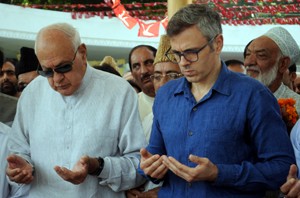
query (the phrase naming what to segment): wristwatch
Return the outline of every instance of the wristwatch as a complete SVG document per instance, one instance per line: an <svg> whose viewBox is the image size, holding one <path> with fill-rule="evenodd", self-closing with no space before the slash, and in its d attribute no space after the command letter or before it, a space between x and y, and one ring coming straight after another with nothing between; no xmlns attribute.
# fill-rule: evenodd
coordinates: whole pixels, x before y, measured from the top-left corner
<svg viewBox="0 0 300 198"><path fill-rule="evenodd" d="M104 167L104 159L102 157L98 157L97 160L99 165L94 172L90 173L90 175L99 176L102 171Z"/></svg>

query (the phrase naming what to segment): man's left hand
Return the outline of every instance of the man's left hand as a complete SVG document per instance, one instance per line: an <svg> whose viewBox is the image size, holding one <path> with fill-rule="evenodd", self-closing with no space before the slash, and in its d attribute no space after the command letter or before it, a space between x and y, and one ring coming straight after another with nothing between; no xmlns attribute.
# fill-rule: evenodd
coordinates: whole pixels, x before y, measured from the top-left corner
<svg viewBox="0 0 300 198"><path fill-rule="evenodd" d="M78 184L83 183L88 174L88 170L90 161L88 156L84 156L80 158L80 159L75 165L72 170L70 170L64 167L56 166L55 165L54 169L58 175L66 181L67 181L74 184Z"/></svg>
<svg viewBox="0 0 300 198"><path fill-rule="evenodd" d="M217 177L218 173L218 169L216 165L211 162L208 158L202 158L194 155L190 155L189 158L190 161L196 163L197 165L196 167L192 168L185 165L181 163L174 158L172 157L162 156L163 158L163 164L167 167L175 174L180 177L189 182L200 181L215 181Z"/></svg>

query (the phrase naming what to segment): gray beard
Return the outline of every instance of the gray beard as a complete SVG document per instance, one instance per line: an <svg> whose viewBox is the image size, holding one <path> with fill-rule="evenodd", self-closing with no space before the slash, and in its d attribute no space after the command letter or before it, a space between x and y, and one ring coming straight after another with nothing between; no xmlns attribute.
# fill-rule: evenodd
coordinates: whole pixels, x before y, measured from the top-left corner
<svg viewBox="0 0 300 198"><path fill-rule="evenodd" d="M273 83L277 76L278 70L278 63L280 62L277 62L275 66L267 72L263 73L261 73L261 70L259 74L255 79L256 79L266 86L268 87L269 86Z"/></svg>

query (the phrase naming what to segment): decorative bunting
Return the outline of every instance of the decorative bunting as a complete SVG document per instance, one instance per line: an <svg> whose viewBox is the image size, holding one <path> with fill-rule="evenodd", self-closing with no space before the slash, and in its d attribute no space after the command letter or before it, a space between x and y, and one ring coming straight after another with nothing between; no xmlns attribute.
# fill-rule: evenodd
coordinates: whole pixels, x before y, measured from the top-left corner
<svg viewBox="0 0 300 198"><path fill-rule="evenodd" d="M139 29L138 36L141 37L157 37L159 35L159 31L160 23L159 21L150 23L147 24L140 20L138 21L139 25Z"/></svg>
<svg viewBox="0 0 300 198"><path fill-rule="evenodd" d="M115 14L123 23L128 29L132 29L137 23L137 20L129 15L128 13L122 4L119 4L118 6L113 9L113 10Z"/></svg>
<svg viewBox="0 0 300 198"><path fill-rule="evenodd" d="M165 30L167 27L168 21L168 17L165 17L162 21L161 19L161 23Z"/></svg>
<svg viewBox="0 0 300 198"><path fill-rule="evenodd" d="M139 36L153 37L149 35L156 35L156 33L146 31L150 24L150 30L152 26L156 27L157 23L161 23L165 30L169 21L165 16L167 6L167 2L160 2L142 3L136 2L133 4L123 4L122 6L121 0L104 0L104 3L92 4L55 4L51 5L47 4L44 5L28 4L24 7L28 7L61 11L70 12L72 19L91 18L89 17L99 16L100 18L117 16L128 29L132 29L138 22L139 26ZM246 0L242 1L234 0L193 0L193 3L206 4L218 12L222 18L222 24L233 25L252 25L275 24L294 24L292 25L300 24L300 0L290 1L285 1L279 0L275 1L269 0L260 1L256 0ZM146 20L153 20L157 22L147 24ZM88 10L96 10L94 11L86 11Z"/></svg>

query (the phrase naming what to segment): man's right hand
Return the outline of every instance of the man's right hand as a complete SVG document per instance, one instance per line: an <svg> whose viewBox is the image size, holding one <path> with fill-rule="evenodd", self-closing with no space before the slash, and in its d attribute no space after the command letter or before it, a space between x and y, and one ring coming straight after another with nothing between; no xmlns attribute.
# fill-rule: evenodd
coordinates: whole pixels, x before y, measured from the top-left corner
<svg viewBox="0 0 300 198"><path fill-rule="evenodd" d="M141 157L141 161L140 166L144 173L149 176L156 179L162 179L165 175L168 170L168 168L162 163L162 159L160 155L153 155L146 150L147 149L143 148L140 151Z"/></svg>
<svg viewBox="0 0 300 198"><path fill-rule="evenodd" d="M300 180L298 179L297 178L297 167L294 163L293 165L291 165L289 173L287 177L287 181L280 187L281 192L286 196L283 197L290 198L299 198L300 196Z"/></svg>
<svg viewBox="0 0 300 198"><path fill-rule="evenodd" d="M33 175L33 169L32 165L27 162L26 160L19 156L12 154L14 155L9 155L7 158L8 165L6 171L6 173L10 180L17 183L22 184L28 184L32 182L34 178Z"/></svg>

